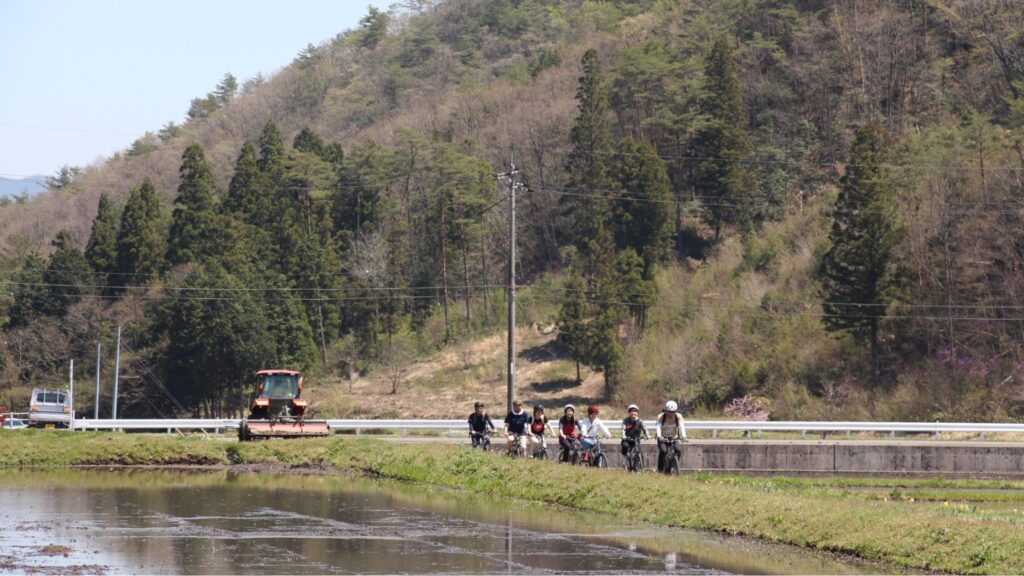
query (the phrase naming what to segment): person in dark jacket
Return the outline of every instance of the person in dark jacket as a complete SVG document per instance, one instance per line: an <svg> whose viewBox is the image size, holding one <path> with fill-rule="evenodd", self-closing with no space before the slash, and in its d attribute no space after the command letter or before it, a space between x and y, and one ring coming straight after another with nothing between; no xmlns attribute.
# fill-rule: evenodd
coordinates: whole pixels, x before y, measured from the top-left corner
<svg viewBox="0 0 1024 576"><path fill-rule="evenodd" d="M638 412L638 406L634 404L630 404L627 408L628 416L622 421L622 429L621 452L623 456L627 455L634 444L642 438L648 438L648 434L643 422L639 417Z"/></svg>
<svg viewBox="0 0 1024 576"><path fill-rule="evenodd" d="M495 431L495 427L489 416L486 412L485 406L483 402L476 402L474 405L474 412L468 416L469 432L473 447L477 447L480 443L486 433Z"/></svg>

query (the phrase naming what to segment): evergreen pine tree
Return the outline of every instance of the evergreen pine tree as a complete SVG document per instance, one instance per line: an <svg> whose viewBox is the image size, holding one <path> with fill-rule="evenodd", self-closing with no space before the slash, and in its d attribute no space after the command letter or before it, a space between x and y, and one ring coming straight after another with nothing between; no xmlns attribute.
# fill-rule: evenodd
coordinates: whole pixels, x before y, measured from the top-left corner
<svg viewBox="0 0 1024 576"><path fill-rule="evenodd" d="M877 382L879 349L878 334L880 320L885 317L888 301L886 294L892 280L891 263L899 232L892 210L893 193L891 181L883 167L888 153L888 136L878 123L869 123L858 130L851 148L847 171L842 177L829 237L830 247L821 260L819 272L824 300L824 323L829 330L846 332L858 339L870 343L872 380Z"/></svg>
<svg viewBox="0 0 1024 576"><path fill-rule="evenodd" d="M105 192L100 195L98 205L97 214L93 222L91 232L84 255L89 265L97 274L103 285L107 282L106 275L114 270L116 266L117 250L117 218L108 196Z"/></svg>
<svg viewBox="0 0 1024 576"><path fill-rule="evenodd" d="M173 266L200 260L215 253L217 249L214 240L216 221L214 187L213 176L206 162L202 147L196 142L185 149L180 170L180 181L169 233L167 260L169 265Z"/></svg>
<svg viewBox="0 0 1024 576"><path fill-rule="evenodd" d="M30 253L23 257L15 276L16 283L13 289L13 303L9 311L9 327L14 328L26 326L36 317L45 313L48 297L48 291L44 284L43 274L48 265L47 260L34 253Z"/></svg>
<svg viewBox="0 0 1024 576"><path fill-rule="evenodd" d="M623 199L616 201L614 215L616 243L620 249L630 248L643 257L645 276L651 277L653 265L664 261L669 255L673 230L673 199L671 187L665 165L651 145L627 139L618 144L614 174L622 193Z"/></svg>
<svg viewBox="0 0 1024 576"><path fill-rule="evenodd" d="M578 104L578 112L572 127L570 137L572 147L566 165L568 178L566 194L562 196L560 203L563 213L568 223L565 228L569 240L585 257L589 240L606 225L610 215L610 202L601 197L611 195L615 182L609 175L608 164L611 159L612 145L609 123L607 98L602 71L596 50L590 49L584 55L581 62L583 73L578 82L576 97Z"/></svg>
<svg viewBox="0 0 1024 576"><path fill-rule="evenodd" d="M201 290L212 288L225 289L239 289L229 298L202 299L185 297L170 299L164 311L163 325L166 331L168 344L165 361L168 373L175 376L167 383L175 395L190 406L205 406L208 417L222 416L231 411L242 409L240 399L255 366L272 366L277 359L276 343L267 328L278 318L268 317L265 305L252 294L241 289L250 285L224 270L219 264L208 260L187 278L185 287Z"/></svg>
<svg viewBox="0 0 1024 576"><path fill-rule="evenodd" d="M66 229L57 234L52 244L55 249L50 258L43 276L43 281L47 286L47 300L42 312L54 316L63 316L69 307L81 300L82 295L89 291L93 275L88 263L82 253L76 245L72 236Z"/></svg>
<svg viewBox="0 0 1024 576"><path fill-rule="evenodd" d="M697 155L694 185L697 193L708 209L711 224L715 231L716 241L720 236L723 226L730 225L748 229L757 223L752 217L753 211L746 207L756 195L754 176L746 164L751 149L746 131L747 119L743 100L741 83L730 45L724 37L714 43L705 68L705 86L707 94L704 105L709 121L707 126L699 130L694 140L694 149Z"/></svg>
<svg viewBox="0 0 1024 576"><path fill-rule="evenodd" d="M122 215L117 241L117 255L116 276L113 280L113 284L122 286L145 284L162 271L165 251L165 241L159 228L159 201L151 182L147 178L138 186L132 189Z"/></svg>
<svg viewBox="0 0 1024 576"><path fill-rule="evenodd" d="M325 154L326 150L326 146L322 138L315 132L308 127L304 127L295 138L293 142L293 148L298 151L310 153L322 158Z"/></svg>
<svg viewBox="0 0 1024 576"><path fill-rule="evenodd" d="M556 324L558 330L557 337L557 342L573 359L576 365L576 382L581 383L580 364L589 364L589 353L591 349L589 345L587 324L589 315L586 283L580 274L572 273L566 283L566 294L559 312Z"/></svg>
<svg viewBox="0 0 1024 576"><path fill-rule="evenodd" d="M225 200L221 205L222 211L233 215L243 222L251 224L257 224L259 218L264 216L268 209L265 204L261 189L260 175L255 146L248 139L243 145L234 169Z"/></svg>

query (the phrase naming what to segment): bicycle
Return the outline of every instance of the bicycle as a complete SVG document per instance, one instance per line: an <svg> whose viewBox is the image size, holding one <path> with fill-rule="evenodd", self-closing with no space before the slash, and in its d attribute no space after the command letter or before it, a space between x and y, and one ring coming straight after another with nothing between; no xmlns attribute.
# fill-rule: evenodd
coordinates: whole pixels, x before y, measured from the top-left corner
<svg viewBox="0 0 1024 576"><path fill-rule="evenodd" d="M581 447L578 440L574 438L571 442L569 450L563 448L560 452L558 462L565 463L576 466L581 463Z"/></svg>
<svg viewBox="0 0 1024 576"><path fill-rule="evenodd" d="M525 450L522 445L523 434L515 434L511 447L507 450L506 454L513 459L518 458L525 458Z"/></svg>
<svg viewBox="0 0 1024 576"><path fill-rule="evenodd" d="M603 468L607 468L607 459L603 451L600 440L597 440L595 444L587 451L587 460L584 462L591 467Z"/></svg>
<svg viewBox="0 0 1024 576"><path fill-rule="evenodd" d="M667 445L667 452L666 452L661 472L667 475L679 476L679 455L677 451L682 440L675 438L674 439L662 441Z"/></svg>
<svg viewBox="0 0 1024 576"><path fill-rule="evenodd" d="M488 452L490 448L490 432L486 430L483 432L472 432L473 441L472 446L473 449L479 449L484 452Z"/></svg>
<svg viewBox="0 0 1024 576"><path fill-rule="evenodd" d="M632 441L631 446L628 450L625 459L625 467L627 471L637 473L643 473L645 469L645 461L640 442L641 438L637 438Z"/></svg>
<svg viewBox="0 0 1024 576"><path fill-rule="evenodd" d="M539 435L540 442L537 448L535 448L532 454L532 458L540 460L546 460L548 456L546 443L546 439L543 435Z"/></svg>

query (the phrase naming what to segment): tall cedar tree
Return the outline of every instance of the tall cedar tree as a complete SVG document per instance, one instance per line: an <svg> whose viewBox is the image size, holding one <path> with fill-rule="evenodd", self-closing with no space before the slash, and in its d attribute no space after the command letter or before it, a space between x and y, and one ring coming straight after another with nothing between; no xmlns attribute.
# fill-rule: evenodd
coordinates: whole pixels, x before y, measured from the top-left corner
<svg viewBox="0 0 1024 576"><path fill-rule="evenodd" d="M167 260L171 266L197 261L216 253L217 249L215 245L216 221L214 185L213 176L206 161L202 147L194 142L184 151L180 168L180 181L169 233Z"/></svg>
<svg viewBox="0 0 1024 576"><path fill-rule="evenodd" d="M576 370L576 382L581 383L580 363L590 365L588 334L587 325L588 321L590 304L587 295L587 285L582 276L574 272L569 275L566 284L566 293L556 323L558 331L557 336L557 343L575 360Z"/></svg>
<svg viewBox="0 0 1024 576"><path fill-rule="evenodd" d="M55 249L51 255L46 269L43 273L43 283L47 285L47 299L43 311L46 315L57 316L64 316L70 306L81 300L82 295L88 292L92 283L92 271L81 251L76 245L70 231L62 230L57 235L52 244Z"/></svg>
<svg viewBox="0 0 1024 576"><path fill-rule="evenodd" d="M44 272L48 266L48 261L35 253L30 253L23 257L15 277L16 281L13 291L13 303L9 311L9 327L14 328L27 325L45 312L48 301L48 292L44 284Z"/></svg>
<svg viewBox="0 0 1024 576"><path fill-rule="evenodd" d="M166 369L173 377L168 383L172 393L197 411L202 407L207 417L223 416L243 408L241 398L253 367L276 365L277 357L276 343L268 328L269 323L265 305L254 293L239 290L233 298L219 299L176 298L169 301L162 324L167 331ZM208 260L189 276L185 283L186 287L201 290L212 288L243 288L249 285L224 270L220 265Z"/></svg>
<svg viewBox="0 0 1024 576"><path fill-rule="evenodd" d="M609 125L607 98L600 64L596 51L590 48L584 55L581 62L583 73L579 80L576 96L578 111L570 135L572 146L566 165L569 193L562 197L561 207L567 220L570 239L581 255L578 262L587 287L588 302L581 308L578 296L569 293L563 305L562 341L574 343L585 342L582 347L573 345L577 350L574 359L604 373L607 391L614 390L621 369L623 354L618 338L618 327L622 314L613 303L616 280L615 270L615 240L608 228L612 223L612 205L606 196L615 196L615 184L609 164L612 159L612 141ZM571 333L575 330L582 330L582 334ZM582 309L582 317L576 317Z"/></svg>
<svg viewBox="0 0 1024 576"><path fill-rule="evenodd" d="M122 215L117 241L117 259L116 274L112 281L116 286L142 285L161 273L163 268L165 249L165 241L159 228L159 202L152 183L146 178L141 184L130 191L128 200Z"/></svg>
<svg viewBox="0 0 1024 576"><path fill-rule="evenodd" d="M699 130L694 139L694 148L697 155L694 185L697 194L708 210L716 241L720 238L723 226L736 226L746 230L755 225L753 211L744 206L754 196L756 180L746 164L751 150L746 130L747 116L743 101L741 83L730 44L725 38L716 41L708 58L705 73L705 86L707 94L704 106L709 119L708 125Z"/></svg>
<svg viewBox="0 0 1024 576"><path fill-rule="evenodd" d="M261 190L260 174L255 147L251 141L246 140L243 145L234 169L233 175L228 186L228 192L224 201L221 205L222 212L233 215L243 222L254 225L258 223L258 217L266 213L267 208Z"/></svg>
<svg viewBox="0 0 1024 576"><path fill-rule="evenodd" d="M616 201L614 215L616 243L621 250L631 248L643 258L645 277L653 277L653 264L664 262L669 253L673 231L673 199L670 181L664 164L652 145L627 139L619 142L614 167L614 175L622 192L623 199Z"/></svg>
<svg viewBox="0 0 1024 576"><path fill-rule="evenodd" d="M108 195L104 192L100 196L98 204L97 214L93 222L91 231L84 255L91 268L96 272L102 283L106 282L106 275L114 270L116 266L117 250L117 222L116 215Z"/></svg>
<svg viewBox="0 0 1024 576"><path fill-rule="evenodd" d="M872 382L878 383L879 332L879 321L886 316L887 290L892 284L891 264L894 249L899 237L899 229L892 210L893 193L891 180L884 167L889 149L888 135L879 123L870 123L858 129L851 149L847 170L842 178L829 238L831 245L821 261L819 271L824 301L824 323L829 330L846 332L858 339L870 343Z"/></svg>
<svg viewBox="0 0 1024 576"><path fill-rule="evenodd" d="M585 257L588 253L590 242L609 220L611 211L610 202L603 197L613 195L614 181L609 174L612 146L607 99L601 67L596 50L590 48L584 55L581 62L583 73L579 79L576 95L579 109L571 130L570 139L572 147L566 165L568 194L562 196L560 203L568 224L565 229L569 240Z"/></svg>

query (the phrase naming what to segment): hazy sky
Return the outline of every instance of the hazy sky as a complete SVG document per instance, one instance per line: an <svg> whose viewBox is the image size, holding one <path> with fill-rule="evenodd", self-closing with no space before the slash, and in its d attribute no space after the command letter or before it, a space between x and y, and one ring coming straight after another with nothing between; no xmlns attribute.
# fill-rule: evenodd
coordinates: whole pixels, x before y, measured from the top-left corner
<svg viewBox="0 0 1024 576"><path fill-rule="evenodd" d="M389 2L378 0L128 0L0 0L0 176L50 175L62 165L84 165L124 148L147 130L156 130L168 121L183 121L191 99L211 91L226 72L232 72L240 83L258 73L269 74L286 65L309 43L316 44L356 25L371 4L384 8Z"/></svg>

